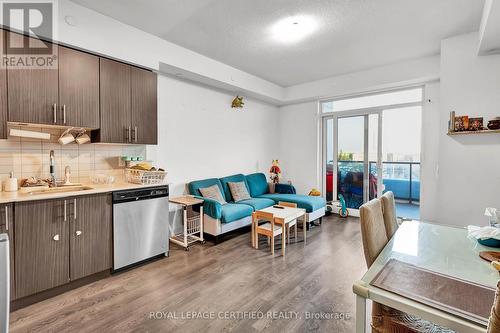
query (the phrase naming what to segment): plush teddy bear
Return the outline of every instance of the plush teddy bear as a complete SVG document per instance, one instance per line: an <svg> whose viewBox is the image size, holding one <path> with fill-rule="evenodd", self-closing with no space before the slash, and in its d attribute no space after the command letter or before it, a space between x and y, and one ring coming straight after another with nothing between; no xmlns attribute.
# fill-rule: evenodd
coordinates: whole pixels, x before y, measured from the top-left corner
<svg viewBox="0 0 500 333"><path fill-rule="evenodd" d="M269 172L270 172L270 178L272 181L272 182L276 184L279 183L279 180L281 176L281 170L279 166L279 161L277 160L273 160L272 163L272 165Z"/></svg>

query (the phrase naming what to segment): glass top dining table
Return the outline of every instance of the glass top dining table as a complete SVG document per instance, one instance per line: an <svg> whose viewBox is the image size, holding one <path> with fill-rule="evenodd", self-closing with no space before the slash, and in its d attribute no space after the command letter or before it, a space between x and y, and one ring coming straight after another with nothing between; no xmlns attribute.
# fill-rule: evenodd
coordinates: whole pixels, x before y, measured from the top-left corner
<svg viewBox="0 0 500 333"><path fill-rule="evenodd" d="M449 313L373 286L370 284L384 267L387 262L392 259L434 272L495 289L500 276L497 270L486 261L479 257L479 252L496 250L478 244L475 240L469 239L465 228L454 227L415 221L407 221L402 224L361 280L355 282L352 289L356 295L356 332L365 332L366 324L366 298L393 308L412 314L440 325L461 332L486 332L486 324L482 325Z"/></svg>

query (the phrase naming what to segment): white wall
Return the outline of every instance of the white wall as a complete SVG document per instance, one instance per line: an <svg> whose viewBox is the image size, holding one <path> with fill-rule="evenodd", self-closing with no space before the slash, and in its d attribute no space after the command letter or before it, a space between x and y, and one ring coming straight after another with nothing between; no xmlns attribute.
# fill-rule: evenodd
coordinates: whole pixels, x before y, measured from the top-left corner
<svg viewBox="0 0 500 333"><path fill-rule="evenodd" d="M168 181L171 185L171 196L182 195L186 190L186 183L195 180L213 177L217 178L238 173L268 172L272 159L277 158L278 145L277 107L247 98L243 109L231 109L231 102L234 96L202 86L164 76L158 76L158 124L159 140L157 146L147 146L148 158L154 159L156 164L168 170ZM175 213L175 207L171 207L171 214L175 215L175 222L177 229L180 221L179 213Z"/></svg>
<svg viewBox="0 0 500 333"><path fill-rule="evenodd" d="M438 193L438 169L439 155L440 119L440 82L433 82L425 85L425 91L424 102L422 110L422 136L421 140L422 144L421 153L421 186L420 216L423 221L437 222L438 218L437 214L439 206Z"/></svg>
<svg viewBox="0 0 500 333"><path fill-rule="evenodd" d="M332 77L321 80L300 84L286 88L284 102L289 104L309 100L316 99L315 100L367 92L417 84L434 80L439 79L439 56L429 56L410 60L362 71Z"/></svg>
<svg viewBox="0 0 500 333"><path fill-rule="evenodd" d="M500 115L500 55L477 56L477 34L467 34L442 41L441 58L441 96L439 140L439 198L437 215L440 223L459 225L464 226L470 224L483 224L487 222L483 214L486 206L500 207L500 138L499 134L460 136L446 136L447 124L450 111L455 110L457 115L484 116L486 120Z"/></svg>
<svg viewBox="0 0 500 333"><path fill-rule="evenodd" d="M288 106L280 107L279 112L279 158L284 181L291 181L296 187L299 194L308 194L313 187L321 190L321 183L319 165L319 161L321 157L319 150L319 135L318 102L308 102Z"/></svg>

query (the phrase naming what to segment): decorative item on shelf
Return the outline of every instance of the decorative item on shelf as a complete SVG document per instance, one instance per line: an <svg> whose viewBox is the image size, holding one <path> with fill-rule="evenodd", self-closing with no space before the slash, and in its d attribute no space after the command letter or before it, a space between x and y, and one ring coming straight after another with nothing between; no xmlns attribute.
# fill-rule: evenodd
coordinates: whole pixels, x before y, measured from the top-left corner
<svg viewBox="0 0 500 333"><path fill-rule="evenodd" d="M274 184L280 183L279 182L279 180L281 176L281 170L279 166L279 162L277 159L272 161L272 165L269 172L270 172L270 178Z"/></svg>
<svg viewBox="0 0 500 333"><path fill-rule="evenodd" d="M488 122L488 126L487 124L488 129L493 130L499 130L500 128L500 117L496 117Z"/></svg>
<svg viewBox="0 0 500 333"><path fill-rule="evenodd" d="M450 114L450 118L448 124L448 132L454 132L455 130L455 111L451 111Z"/></svg>
<svg viewBox="0 0 500 333"><path fill-rule="evenodd" d="M468 130L471 131L478 131L483 130L483 117L477 117L475 118L469 118Z"/></svg>
<svg viewBox="0 0 500 333"><path fill-rule="evenodd" d="M234 108L243 108L243 107L245 103L243 101L243 97L237 96L233 99L231 107Z"/></svg>
<svg viewBox="0 0 500 333"><path fill-rule="evenodd" d="M469 127L469 117L467 116L457 116L453 119L455 119L454 126L454 131L459 132L463 131L467 131Z"/></svg>

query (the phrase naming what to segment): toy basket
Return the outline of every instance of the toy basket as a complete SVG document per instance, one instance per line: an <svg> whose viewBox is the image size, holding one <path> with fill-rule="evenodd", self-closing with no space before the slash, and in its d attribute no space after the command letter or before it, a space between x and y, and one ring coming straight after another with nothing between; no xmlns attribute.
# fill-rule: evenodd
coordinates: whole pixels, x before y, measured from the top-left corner
<svg viewBox="0 0 500 333"><path fill-rule="evenodd" d="M160 184L164 183L167 172L163 171L149 171L134 169L127 168L125 171L125 175L127 182L137 184L145 185L156 184Z"/></svg>

